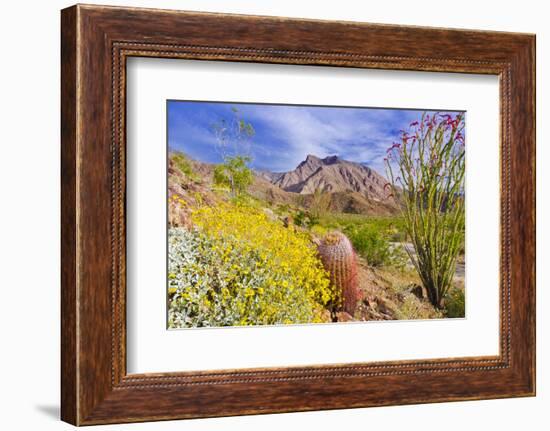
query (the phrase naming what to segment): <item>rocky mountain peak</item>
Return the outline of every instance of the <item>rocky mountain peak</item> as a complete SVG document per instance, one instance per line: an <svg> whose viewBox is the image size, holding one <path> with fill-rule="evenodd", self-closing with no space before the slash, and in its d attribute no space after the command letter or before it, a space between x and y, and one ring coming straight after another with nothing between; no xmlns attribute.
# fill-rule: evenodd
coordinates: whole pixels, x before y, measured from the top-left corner
<svg viewBox="0 0 550 431"><path fill-rule="evenodd" d="M387 181L384 177L369 167L362 164L345 160L336 155L332 155L322 158L309 154L294 170L282 174L271 180L273 184L288 192L303 194L312 194L317 190L334 193L341 192L351 192L358 193L369 199L378 200L385 199L384 185Z"/></svg>
<svg viewBox="0 0 550 431"><path fill-rule="evenodd" d="M323 159L322 160L323 164L328 165L330 165L342 162L343 160L338 157L337 155L332 155L334 156L328 156Z"/></svg>
<svg viewBox="0 0 550 431"><path fill-rule="evenodd" d="M314 155L310 154L308 154L305 159L304 162L307 163L313 163L320 162L321 160L320 158Z"/></svg>

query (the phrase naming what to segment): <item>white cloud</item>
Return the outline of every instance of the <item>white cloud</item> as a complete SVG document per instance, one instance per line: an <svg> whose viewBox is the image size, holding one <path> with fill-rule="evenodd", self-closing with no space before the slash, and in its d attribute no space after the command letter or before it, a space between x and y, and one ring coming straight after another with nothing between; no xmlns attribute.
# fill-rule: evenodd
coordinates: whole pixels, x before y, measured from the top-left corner
<svg viewBox="0 0 550 431"><path fill-rule="evenodd" d="M256 119L269 126L280 138L286 142L288 154L285 155L292 168L302 161L307 154L313 154L322 157L337 154L346 159L358 162L370 162L376 170L383 169L383 155L386 149L396 137L386 132L392 116L387 111L337 108L318 108L279 106L262 106L261 109L247 109L247 114L252 122ZM379 160L379 163L372 163Z"/></svg>

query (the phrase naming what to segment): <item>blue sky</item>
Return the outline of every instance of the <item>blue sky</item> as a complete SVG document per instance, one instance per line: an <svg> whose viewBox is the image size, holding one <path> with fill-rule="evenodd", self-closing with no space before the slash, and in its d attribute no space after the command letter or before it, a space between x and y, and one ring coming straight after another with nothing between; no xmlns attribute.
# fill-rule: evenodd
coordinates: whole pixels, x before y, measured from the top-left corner
<svg viewBox="0 0 550 431"><path fill-rule="evenodd" d="M170 149L184 152L192 158L208 163L218 163L223 160L211 126L222 119L230 120L233 115L232 108L236 108L242 119L252 124L255 132L249 151L252 160L251 165L254 169L280 172L293 170L309 153L320 157L335 155L347 160L364 163L385 176L384 159L388 146L399 139L399 130L407 130L410 123L419 119L424 111L393 109L255 104L223 103L184 101L168 101L168 144Z"/></svg>

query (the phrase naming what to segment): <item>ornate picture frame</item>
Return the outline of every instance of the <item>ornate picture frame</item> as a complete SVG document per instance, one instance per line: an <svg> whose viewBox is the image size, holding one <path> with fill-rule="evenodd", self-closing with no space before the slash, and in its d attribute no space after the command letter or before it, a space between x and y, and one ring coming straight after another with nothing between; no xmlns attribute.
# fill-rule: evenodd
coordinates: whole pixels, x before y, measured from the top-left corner
<svg viewBox="0 0 550 431"><path fill-rule="evenodd" d="M62 216L61 419L75 425L83 425L330 409L527 396L535 395L535 35L523 34L279 18L82 5L63 9L61 22ZM488 74L500 77L500 221L500 275L500 352L497 356L243 369L213 370L140 374L126 373L126 60L131 57L145 57L377 69Z"/></svg>

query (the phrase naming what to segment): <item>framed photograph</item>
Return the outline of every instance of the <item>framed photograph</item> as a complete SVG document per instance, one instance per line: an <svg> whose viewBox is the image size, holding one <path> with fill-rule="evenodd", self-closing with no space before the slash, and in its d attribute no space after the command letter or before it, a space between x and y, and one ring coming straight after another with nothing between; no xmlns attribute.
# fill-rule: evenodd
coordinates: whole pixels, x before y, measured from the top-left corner
<svg viewBox="0 0 550 431"><path fill-rule="evenodd" d="M62 10L62 338L62 420L82 425L528 396L535 395L535 39L534 35L81 5Z"/></svg>

